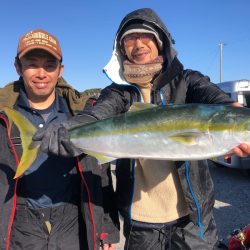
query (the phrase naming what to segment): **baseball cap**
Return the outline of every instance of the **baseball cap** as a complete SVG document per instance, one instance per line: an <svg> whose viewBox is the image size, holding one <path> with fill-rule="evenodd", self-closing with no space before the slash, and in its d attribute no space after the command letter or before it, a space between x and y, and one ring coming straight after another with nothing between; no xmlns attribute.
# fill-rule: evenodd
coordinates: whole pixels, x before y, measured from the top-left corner
<svg viewBox="0 0 250 250"><path fill-rule="evenodd" d="M46 51L51 54L60 61L62 59L62 55L61 48L59 42L57 38L46 31L45 31L41 29L35 29L21 36L19 40L17 52L17 55L19 59L25 55L28 52L35 49L41 49Z"/></svg>

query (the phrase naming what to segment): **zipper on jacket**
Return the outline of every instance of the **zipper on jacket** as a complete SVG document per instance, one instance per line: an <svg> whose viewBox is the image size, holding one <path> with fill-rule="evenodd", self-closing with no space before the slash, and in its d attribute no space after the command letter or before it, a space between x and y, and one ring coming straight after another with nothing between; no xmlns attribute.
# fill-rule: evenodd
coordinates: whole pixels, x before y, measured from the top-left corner
<svg viewBox="0 0 250 250"><path fill-rule="evenodd" d="M10 241L12 226L13 225L16 208L16 200L17 198L16 193L17 189L18 177L15 182L14 191L13 204L12 208L10 221L8 227L7 237L6 242L6 250L9 250L10 248ZM17 167L19 163L19 159L14 145L11 139L11 136L9 130L8 131L9 125L7 120L4 116L0 115L0 120L1 118L4 122L6 126L8 138L8 140L10 144L11 148L13 152L16 163L16 165Z"/></svg>
<svg viewBox="0 0 250 250"><path fill-rule="evenodd" d="M129 217L130 225L132 225L132 206L134 194L134 182L135 176L134 178L135 172L135 166L136 162L134 159L130 161L131 167L130 165L131 169L131 172L133 180L132 194L131 197L129 212Z"/></svg>
<svg viewBox="0 0 250 250"><path fill-rule="evenodd" d="M205 238L204 237L203 230L203 226L201 222L201 212L199 204L195 195L193 191L191 183L189 177L189 162L187 161L185 161L186 178L190 191L190 192L194 201L195 205L197 209L197 211L198 223L197 221L199 228L199 234L201 239Z"/></svg>
<svg viewBox="0 0 250 250"><path fill-rule="evenodd" d="M84 185L87 192L88 200L89 209L91 220L91 221L93 228L93 236L92 234L93 240L93 249L96 250L96 229L94 221L94 217L92 203L91 201L89 189L86 181L83 175L83 169L82 169L80 161L78 157L77 158L77 166L82 180Z"/></svg>

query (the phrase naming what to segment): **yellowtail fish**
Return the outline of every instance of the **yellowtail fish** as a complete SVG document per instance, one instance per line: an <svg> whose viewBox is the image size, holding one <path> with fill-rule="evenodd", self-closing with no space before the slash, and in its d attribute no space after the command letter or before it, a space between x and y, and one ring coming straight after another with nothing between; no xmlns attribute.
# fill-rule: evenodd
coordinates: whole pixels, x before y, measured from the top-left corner
<svg viewBox="0 0 250 250"><path fill-rule="evenodd" d="M194 104L161 106L153 106L149 104L143 104L135 103L129 112L110 118L83 125L80 124L69 129L70 138L74 145L79 148L85 153L97 158L100 163L108 162L120 158L144 158L168 160L189 160L208 159L229 153L232 148L244 142L250 142L250 109L223 105ZM32 142L32 136L37 129L19 113L6 107L4 110L9 118L15 123L20 130L23 148L23 154L15 176L16 177L21 176L34 160L39 152L39 145Z"/></svg>

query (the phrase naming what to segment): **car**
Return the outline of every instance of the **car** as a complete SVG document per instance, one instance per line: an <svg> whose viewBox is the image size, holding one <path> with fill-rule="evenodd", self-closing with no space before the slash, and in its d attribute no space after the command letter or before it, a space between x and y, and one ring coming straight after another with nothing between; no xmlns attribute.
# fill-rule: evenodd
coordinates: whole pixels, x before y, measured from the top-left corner
<svg viewBox="0 0 250 250"><path fill-rule="evenodd" d="M234 81L223 82L216 84L216 85L231 97L235 102L239 102L241 104L245 107L250 108L250 80L238 80ZM237 168L245 170L245 173L250 174L250 157L248 157L242 158L235 155L233 155L233 156L225 160L223 156L217 157L212 159L212 161L220 165L231 168Z"/></svg>

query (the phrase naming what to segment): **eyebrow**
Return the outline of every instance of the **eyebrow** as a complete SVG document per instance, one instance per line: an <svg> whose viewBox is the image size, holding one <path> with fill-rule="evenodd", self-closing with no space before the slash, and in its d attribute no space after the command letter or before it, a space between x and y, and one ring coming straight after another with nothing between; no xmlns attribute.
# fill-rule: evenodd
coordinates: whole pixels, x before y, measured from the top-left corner
<svg viewBox="0 0 250 250"><path fill-rule="evenodd" d="M58 62L58 60L57 59L53 57L48 57L46 56L42 57L44 56L33 55L29 55L25 57L26 60L33 61L37 61L39 57L41 57L46 58L48 62Z"/></svg>

